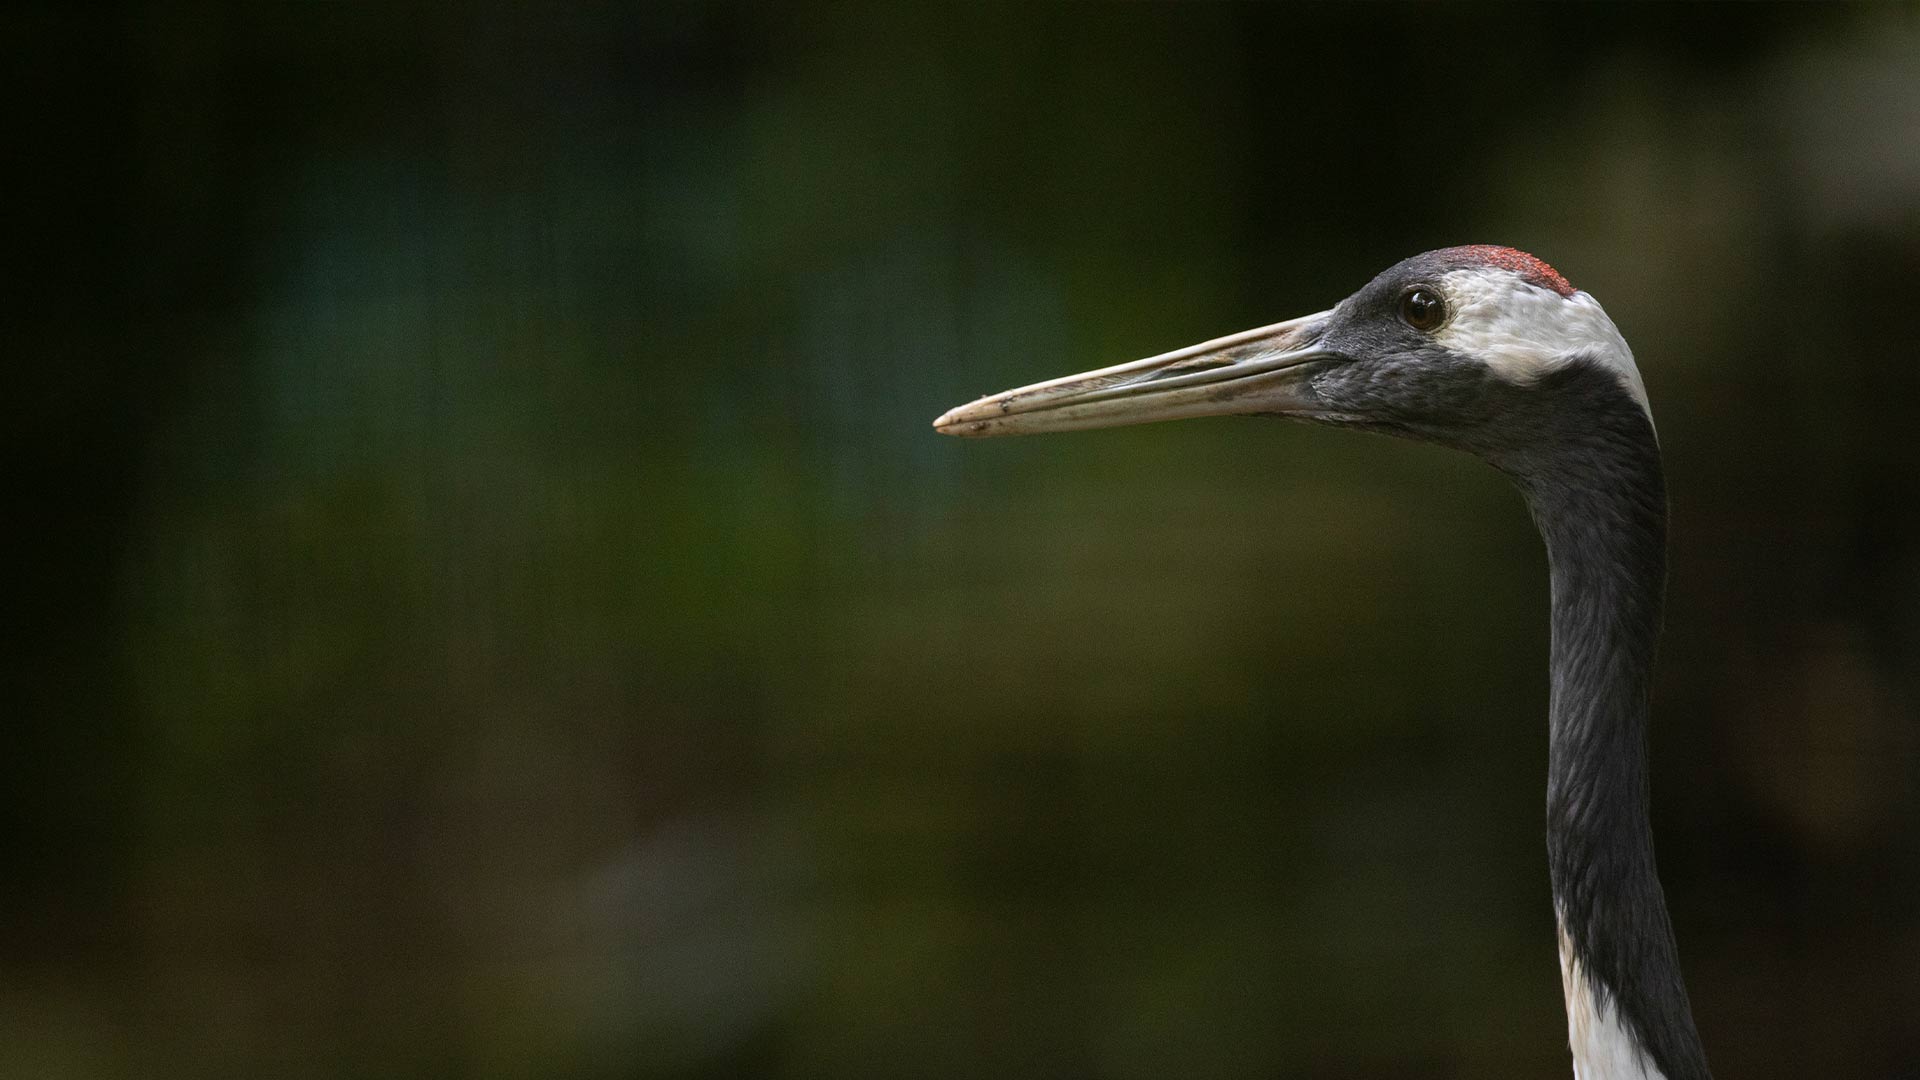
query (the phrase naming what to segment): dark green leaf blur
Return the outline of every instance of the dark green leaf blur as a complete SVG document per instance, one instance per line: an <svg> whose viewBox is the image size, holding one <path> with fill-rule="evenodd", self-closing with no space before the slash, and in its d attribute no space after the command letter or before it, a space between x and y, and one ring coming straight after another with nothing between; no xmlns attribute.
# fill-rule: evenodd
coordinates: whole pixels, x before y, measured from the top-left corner
<svg viewBox="0 0 1920 1080"><path fill-rule="evenodd" d="M1570 1076L1543 845L1547 595L1541 544L1505 479L1464 455L1336 431L1242 418L970 444L934 434L932 417L974 396L1325 308L1406 254L1471 241L1532 250L1602 301L1638 352L1668 463L1673 513L1671 598L1651 735L1658 849L1703 1041L1723 1077L1920 1077L1920 10L1912 6L1286 6L1175 4L438 5L29 5L5 15L11 107L6 445L14 561L0 799L0 1077L67 1078L1549 1078Z"/></svg>

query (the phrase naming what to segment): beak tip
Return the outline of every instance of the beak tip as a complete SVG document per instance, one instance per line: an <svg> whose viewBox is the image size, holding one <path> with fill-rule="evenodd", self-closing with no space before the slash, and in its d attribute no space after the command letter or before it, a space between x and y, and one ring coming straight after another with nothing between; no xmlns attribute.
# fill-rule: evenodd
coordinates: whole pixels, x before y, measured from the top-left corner
<svg viewBox="0 0 1920 1080"><path fill-rule="evenodd" d="M981 415L977 402L951 409L937 417L932 424L935 431L944 435L964 437L986 434L990 426L989 418Z"/></svg>
<svg viewBox="0 0 1920 1080"><path fill-rule="evenodd" d="M933 425L936 432L946 436L966 438L988 434L989 423L985 421L955 421L944 416Z"/></svg>

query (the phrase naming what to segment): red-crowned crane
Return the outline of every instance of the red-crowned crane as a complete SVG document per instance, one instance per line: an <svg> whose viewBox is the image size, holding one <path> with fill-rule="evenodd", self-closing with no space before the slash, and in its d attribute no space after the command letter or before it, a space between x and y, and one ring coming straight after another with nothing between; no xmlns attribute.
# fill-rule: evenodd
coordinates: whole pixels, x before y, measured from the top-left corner
<svg viewBox="0 0 1920 1080"><path fill-rule="evenodd" d="M1428 252L1398 263L1330 310L1134 362L1010 390L949 411L933 425L945 434L974 437L1064 431L1222 414L1266 414L1390 434L1466 450L1492 464L1516 482L1547 545L1551 588L1551 672L1547 844L1571 1052L1577 1080L1710 1080L1692 1017L1655 861L1649 821L1647 730L1649 687L1664 598L1666 499L1660 453L1647 397L1630 349L1598 302L1539 259L1508 247L1463 246Z"/></svg>

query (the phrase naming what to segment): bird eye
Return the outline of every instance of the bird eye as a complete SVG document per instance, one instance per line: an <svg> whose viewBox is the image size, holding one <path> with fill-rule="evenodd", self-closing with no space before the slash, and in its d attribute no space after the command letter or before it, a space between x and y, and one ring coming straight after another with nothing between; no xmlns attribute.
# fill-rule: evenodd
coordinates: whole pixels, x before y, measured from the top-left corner
<svg viewBox="0 0 1920 1080"><path fill-rule="evenodd" d="M1402 320L1415 329L1422 331L1433 331L1446 319L1446 306L1438 294L1430 288L1418 287L1407 291L1401 299L1400 312Z"/></svg>

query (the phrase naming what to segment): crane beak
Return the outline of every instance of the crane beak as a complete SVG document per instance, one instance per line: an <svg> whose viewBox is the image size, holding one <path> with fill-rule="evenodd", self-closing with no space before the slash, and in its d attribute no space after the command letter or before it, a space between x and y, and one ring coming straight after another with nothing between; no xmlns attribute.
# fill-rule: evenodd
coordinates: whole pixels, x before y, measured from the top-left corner
<svg viewBox="0 0 1920 1080"><path fill-rule="evenodd" d="M1339 357L1317 345L1329 311L1319 313L1201 343L1157 356L1009 390L948 411L933 422L940 433L965 437L1013 435L1110 427L1192 417L1234 414L1303 415L1316 407L1305 380L1325 362Z"/></svg>

